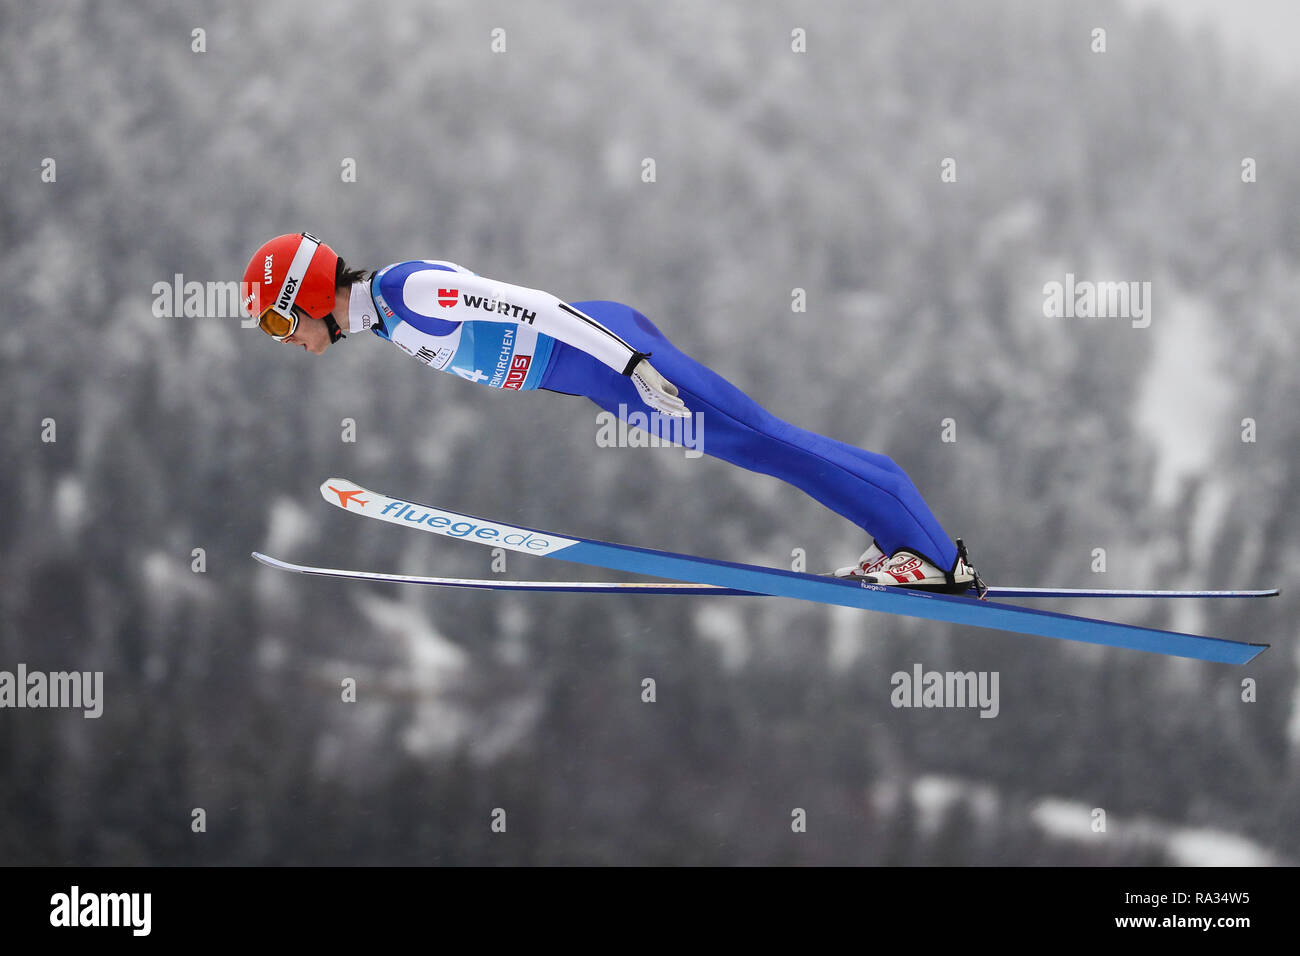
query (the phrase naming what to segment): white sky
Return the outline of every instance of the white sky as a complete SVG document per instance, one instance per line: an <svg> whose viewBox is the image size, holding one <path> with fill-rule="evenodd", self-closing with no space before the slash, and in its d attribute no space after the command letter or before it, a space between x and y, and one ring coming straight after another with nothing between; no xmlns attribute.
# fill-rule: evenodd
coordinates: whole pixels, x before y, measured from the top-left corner
<svg viewBox="0 0 1300 956"><path fill-rule="evenodd" d="M1241 49L1270 66L1277 78L1300 79L1300 3L1295 0L1125 0L1134 9L1160 8L1176 22L1192 25L1211 24L1230 46Z"/></svg>

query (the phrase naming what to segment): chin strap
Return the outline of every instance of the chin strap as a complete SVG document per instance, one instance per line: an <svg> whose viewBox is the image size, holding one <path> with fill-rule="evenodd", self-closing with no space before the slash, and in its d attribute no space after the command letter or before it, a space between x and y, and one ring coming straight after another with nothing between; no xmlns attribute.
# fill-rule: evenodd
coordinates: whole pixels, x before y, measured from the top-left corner
<svg viewBox="0 0 1300 956"><path fill-rule="evenodd" d="M322 319L326 324L330 334L330 344L336 343L339 339L346 337L335 320L333 313L329 313Z"/></svg>

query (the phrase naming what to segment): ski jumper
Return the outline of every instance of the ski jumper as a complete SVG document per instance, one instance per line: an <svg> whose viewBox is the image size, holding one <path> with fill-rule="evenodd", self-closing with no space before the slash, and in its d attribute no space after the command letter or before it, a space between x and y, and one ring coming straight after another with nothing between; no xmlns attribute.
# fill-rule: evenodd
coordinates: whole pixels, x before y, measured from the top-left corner
<svg viewBox="0 0 1300 956"><path fill-rule="evenodd" d="M519 390L540 389L585 396L616 416L630 411L651 412L627 374L644 356L674 386L692 414L703 413L699 431L701 452L789 483L870 533L887 555L905 547L944 569L954 566L957 550L906 474L891 459L805 430L775 417L726 380L675 348L648 318L625 304L608 301L563 302L549 293L488 279L445 260L417 260L393 264L353 287L347 327L352 332L370 330L430 366L496 388Z"/></svg>

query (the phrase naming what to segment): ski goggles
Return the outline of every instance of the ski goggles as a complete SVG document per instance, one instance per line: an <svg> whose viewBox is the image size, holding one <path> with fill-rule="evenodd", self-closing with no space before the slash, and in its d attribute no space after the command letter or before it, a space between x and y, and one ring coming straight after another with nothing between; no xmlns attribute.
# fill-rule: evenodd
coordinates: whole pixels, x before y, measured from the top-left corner
<svg viewBox="0 0 1300 956"><path fill-rule="evenodd" d="M298 314L292 311L288 317L278 311L273 306L261 312L258 325L260 329L278 341L283 342L293 335L298 325Z"/></svg>
<svg viewBox="0 0 1300 956"><path fill-rule="evenodd" d="M304 233L276 297L272 304L260 312L258 326L267 334L279 341L283 342L293 335L299 325L299 316L294 306L298 291L317 249L321 243L316 237Z"/></svg>

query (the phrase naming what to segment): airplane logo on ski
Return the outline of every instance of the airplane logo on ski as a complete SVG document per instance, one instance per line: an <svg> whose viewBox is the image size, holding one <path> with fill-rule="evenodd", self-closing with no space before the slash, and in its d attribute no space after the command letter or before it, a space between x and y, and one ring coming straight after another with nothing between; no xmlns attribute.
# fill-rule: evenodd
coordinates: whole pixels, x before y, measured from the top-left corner
<svg viewBox="0 0 1300 956"><path fill-rule="evenodd" d="M354 502L363 508L368 502L364 499L356 497L363 493L364 489L359 488L346 491L342 490L330 485L329 490L337 494L340 500L339 506L346 510L349 503Z"/></svg>

